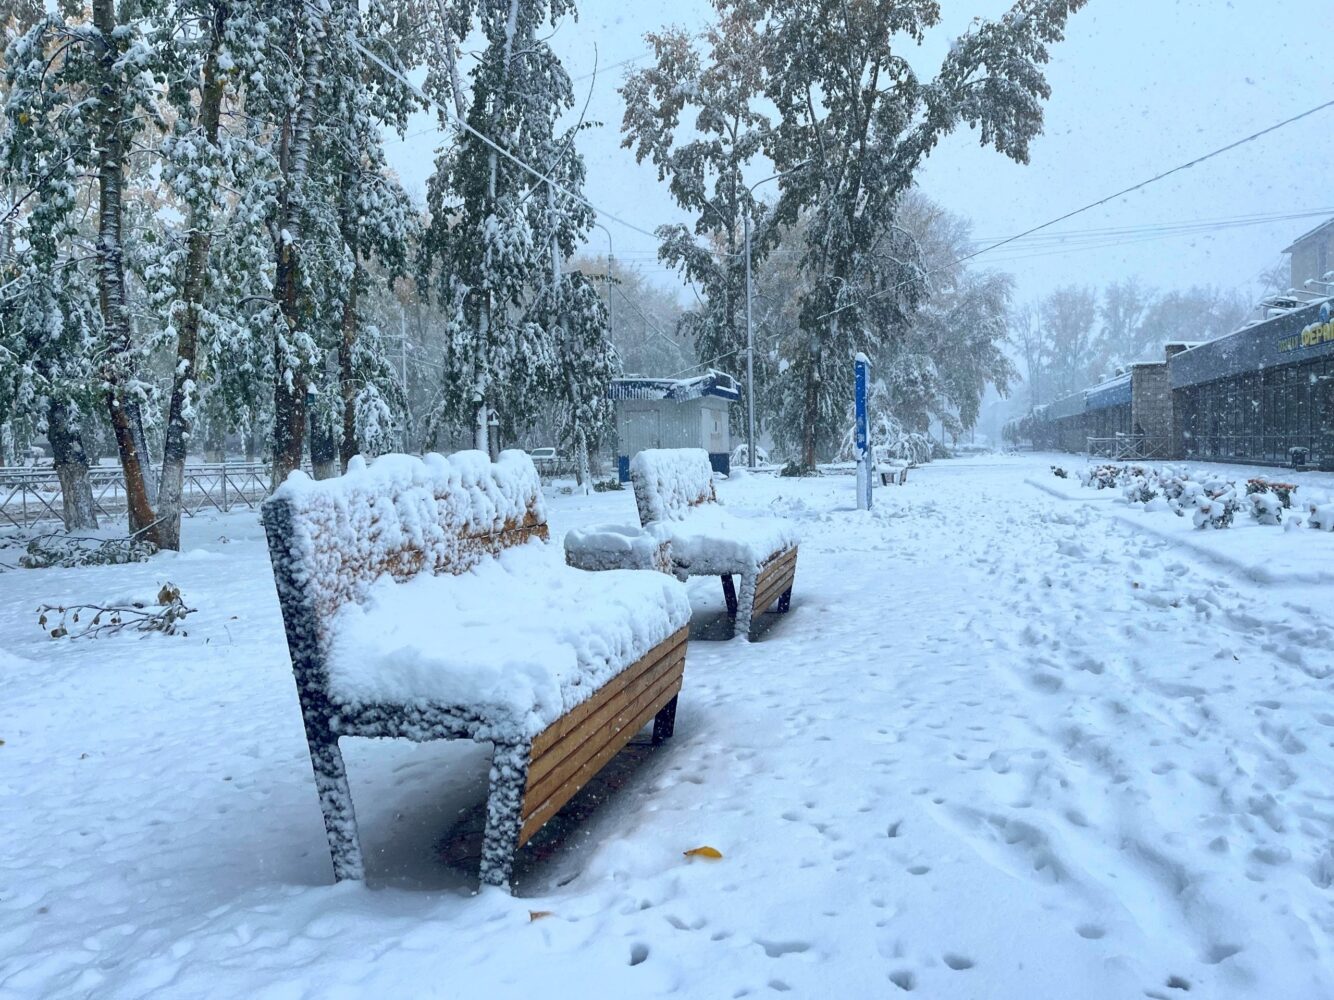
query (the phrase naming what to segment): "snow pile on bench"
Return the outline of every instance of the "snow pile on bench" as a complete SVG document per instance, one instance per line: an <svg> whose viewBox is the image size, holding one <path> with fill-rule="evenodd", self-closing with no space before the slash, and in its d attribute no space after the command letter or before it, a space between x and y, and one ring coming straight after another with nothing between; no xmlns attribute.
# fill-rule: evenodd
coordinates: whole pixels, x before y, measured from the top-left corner
<svg viewBox="0 0 1334 1000"><path fill-rule="evenodd" d="M761 517L742 517L725 510L717 499L707 453L699 449L642 450L631 462L631 473L642 524L655 528L670 539L672 559L677 566L699 575L728 574L757 568L773 556L798 544L799 538L792 524L784 519Z"/></svg>
<svg viewBox="0 0 1334 1000"><path fill-rule="evenodd" d="M343 604L362 600L371 584L385 573L402 582L421 573L463 573L504 545L503 533L526 531L544 538L546 514L538 477L530 458L522 451L505 451L494 465L482 452L466 451L446 457L433 453L422 459L396 454L382 456L369 466L359 458L353 459L345 476L316 482L302 472L293 472L269 502L286 501L293 516L287 556L292 559L323 623Z"/></svg>
<svg viewBox="0 0 1334 1000"><path fill-rule="evenodd" d="M715 504L693 509L684 519L659 524L670 540L672 560L679 566L701 575L735 573L750 568L758 569L773 556L797 545L800 537L791 523L780 518L739 516Z"/></svg>
<svg viewBox="0 0 1334 1000"><path fill-rule="evenodd" d="M322 688L333 702L350 710L381 706L414 707L479 721L492 728L492 736L533 736L689 622L690 607L683 586L666 576L631 572L588 574L564 565L558 548L549 544L539 479L530 458L521 451L506 451L495 465L480 451L419 458L385 455L369 466L356 459L343 477L317 482L297 472L266 502L265 514L284 541L274 560L284 562L305 606L316 672L307 675L298 662L298 683Z"/></svg>
<svg viewBox="0 0 1334 1000"><path fill-rule="evenodd" d="M647 449L633 456L630 469L641 524L683 519L695 506L717 502L708 455L703 449Z"/></svg>
<svg viewBox="0 0 1334 1000"><path fill-rule="evenodd" d="M691 610L683 586L666 575L625 570L594 574L565 566L556 546L535 541L507 550L460 576L420 576L402 585L385 578L373 585L362 603L346 605L335 618L329 663L329 690L336 700L353 706L375 704L461 706L502 730L516 725L524 736L533 736L596 692L602 685L688 623Z"/></svg>
<svg viewBox="0 0 1334 1000"><path fill-rule="evenodd" d="M567 564L581 569L595 571L618 569L642 569L671 572L670 544L665 534L654 526L647 528L625 525L601 524L582 529L572 529L565 535L564 544Z"/></svg>

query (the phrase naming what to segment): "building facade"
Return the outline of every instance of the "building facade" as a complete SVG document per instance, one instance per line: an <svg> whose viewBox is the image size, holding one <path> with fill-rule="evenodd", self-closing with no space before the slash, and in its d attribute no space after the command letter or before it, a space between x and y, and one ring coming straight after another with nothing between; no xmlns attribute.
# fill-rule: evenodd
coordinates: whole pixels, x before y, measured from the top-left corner
<svg viewBox="0 0 1334 1000"><path fill-rule="evenodd" d="M630 377L614 379L608 393L615 405L618 474L621 482L628 482L630 459L641 450L656 448L702 448L708 453L713 470L727 475L730 471L731 442L729 413L731 404L740 399L740 391L734 379L726 374L711 371L705 375L683 380Z"/></svg>
<svg viewBox="0 0 1334 1000"><path fill-rule="evenodd" d="M1271 465L1297 464L1334 470L1334 302L1333 298L1294 309L1207 343L1167 345L1164 361L1136 365L1117 378L1035 410L1026 423L1027 435L1037 447L1104 455L1099 442L1132 441L1143 454L1111 456L1198 460Z"/></svg>
<svg viewBox="0 0 1334 1000"><path fill-rule="evenodd" d="M1334 218L1301 236L1282 252L1290 255L1290 268L1291 288L1299 290L1330 281L1334 270Z"/></svg>

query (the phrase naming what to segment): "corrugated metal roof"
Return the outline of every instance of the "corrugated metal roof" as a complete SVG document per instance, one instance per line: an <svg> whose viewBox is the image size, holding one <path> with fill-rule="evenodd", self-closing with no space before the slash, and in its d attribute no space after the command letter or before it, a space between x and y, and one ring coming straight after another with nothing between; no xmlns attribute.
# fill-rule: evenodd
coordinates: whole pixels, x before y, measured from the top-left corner
<svg viewBox="0 0 1334 1000"><path fill-rule="evenodd" d="M609 399L617 400L668 400L683 402L709 395L733 401L739 400L741 395L736 380L727 374L711 370L706 374L688 379L653 378L638 376L630 376L613 379L608 390Z"/></svg>

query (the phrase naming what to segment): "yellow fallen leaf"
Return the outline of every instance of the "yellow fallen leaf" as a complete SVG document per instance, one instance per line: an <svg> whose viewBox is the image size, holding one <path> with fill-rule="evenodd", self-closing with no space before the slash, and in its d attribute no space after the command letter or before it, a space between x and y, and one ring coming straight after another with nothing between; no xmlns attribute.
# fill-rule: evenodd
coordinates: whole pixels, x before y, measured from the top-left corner
<svg viewBox="0 0 1334 1000"><path fill-rule="evenodd" d="M720 851L710 846L701 846L683 852L685 857L699 857L714 860L720 860L723 856Z"/></svg>
<svg viewBox="0 0 1334 1000"><path fill-rule="evenodd" d="M553 911L539 910L529 910L530 922L534 922L541 919L554 916Z"/></svg>

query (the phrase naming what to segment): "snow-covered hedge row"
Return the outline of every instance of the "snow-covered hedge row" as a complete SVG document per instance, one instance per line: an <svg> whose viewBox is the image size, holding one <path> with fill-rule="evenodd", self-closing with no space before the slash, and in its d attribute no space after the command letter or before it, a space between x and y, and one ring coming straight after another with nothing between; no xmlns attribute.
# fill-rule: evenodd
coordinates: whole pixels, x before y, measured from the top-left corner
<svg viewBox="0 0 1334 1000"><path fill-rule="evenodd" d="M1089 467L1079 476L1082 486L1099 489L1119 488L1127 502L1140 506L1146 511L1169 510L1181 517L1190 514L1197 528L1225 528L1232 525L1237 514L1246 511L1261 525L1283 525L1285 512L1294 511L1293 494L1299 489L1296 485L1257 477L1247 481L1242 492L1234 481L1222 478L1211 472L1192 473L1188 470L1167 466L1157 469L1134 465L1103 464ZM1289 516L1288 527L1299 527L1304 521L1314 528L1334 531L1334 504L1320 497L1313 497L1299 508L1304 514ZM1053 466L1053 474L1061 478L1067 478L1065 470Z"/></svg>

